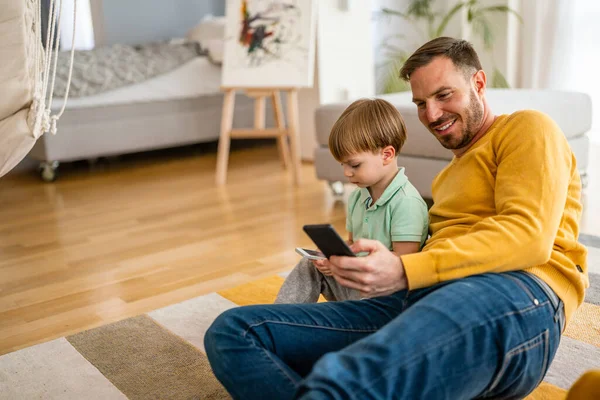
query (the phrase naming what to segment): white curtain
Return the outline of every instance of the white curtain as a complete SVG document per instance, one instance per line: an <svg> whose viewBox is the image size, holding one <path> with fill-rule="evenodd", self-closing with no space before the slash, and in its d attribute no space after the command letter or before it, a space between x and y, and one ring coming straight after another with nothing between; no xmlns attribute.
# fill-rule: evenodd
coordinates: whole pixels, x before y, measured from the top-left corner
<svg viewBox="0 0 600 400"><path fill-rule="evenodd" d="M519 25L519 39L518 54L516 58L516 86L523 88L544 88L565 89L569 86L567 78L573 67L573 53L575 13L575 0L522 0L519 12L524 22Z"/></svg>
<svg viewBox="0 0 600 400"><path fill-rule="evenodd" d="M74 46L76 50L88 50L94 48L94 32L92 22L91 9L89 0L63 0L61 23L60 27L61 43L60 50L70 50L73 36L73 16L74 2L77 1L76 33Z"/></svg>
<svg viewBox="0 0 600 400"><path fill-rule="evenodd" d="M597 73L600 62L600 3L596 0L575 0L575 21L574 26L572 67L567 77L568 89L581 91L589 94L592 98L592 107L593 111L592 124L592 130L590 134L591 140L600 143L600 78Z"/></svg>

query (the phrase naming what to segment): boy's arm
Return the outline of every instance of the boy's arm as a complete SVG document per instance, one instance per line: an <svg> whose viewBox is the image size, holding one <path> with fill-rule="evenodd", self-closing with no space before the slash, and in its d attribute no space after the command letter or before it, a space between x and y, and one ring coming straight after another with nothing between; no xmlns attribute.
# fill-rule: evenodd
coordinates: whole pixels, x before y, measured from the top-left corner
<svg viewBox="0 0 600 400"><path fill-rule="evenodd" d="M392 252L399 257L403 255L419 252L421 247L421 240L424 232L428 226L428 218L427 207L425 203L422 199L414 197L407 197L392 206L391 221L391 228Z"/></svg>
<svg viewBox="0 0 600 400"><path fill-rule="evenodd" d="M420 242L394 242L392 243L393 247L393 253L394 253L398 256L404 255L406 254L417 253L420 249Z"/></svg>
<svg viewBox="0 0 600 400"><path fill-rule="evenodd" d="M423 236L427 234L429 220L427 206L423 199L415 196L401 198L397 200L393 199L394 203L391 206L391 213L390 232L393 251L397 255L408 254L418 252L420 249Z"/></svg>
<svg viewBox="0 0 600 400"><path fill-rule="evenodd" d="M353 243L353 236L352 231L353 233L352 217L357 202L360 196L360 191L357 187L351 194L348 200L346 212L346 230L348 233L348 239L347 244L350 245Z"/></svg>

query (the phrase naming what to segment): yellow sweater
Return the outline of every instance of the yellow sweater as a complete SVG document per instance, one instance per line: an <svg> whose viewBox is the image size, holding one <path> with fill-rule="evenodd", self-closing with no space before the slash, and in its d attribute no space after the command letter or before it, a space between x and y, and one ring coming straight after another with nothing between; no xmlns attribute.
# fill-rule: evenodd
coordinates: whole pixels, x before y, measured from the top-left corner
<svg viewBox="0 0 600 400"><path fill-rule="evenodd" d="M487 133L460 157L456 157L433 181L432 188L434 204L429 213L431 236L421 252L401 256L410 289L422 288L444 281L480 274L524 270L536 275L546 282L564 302L567 322L584 299L584 291L589 285L587 273L586 248L577 241L582 205L580 201L581 183L574 156L560 128L546 114L527 110L497 117Z"/></svg>

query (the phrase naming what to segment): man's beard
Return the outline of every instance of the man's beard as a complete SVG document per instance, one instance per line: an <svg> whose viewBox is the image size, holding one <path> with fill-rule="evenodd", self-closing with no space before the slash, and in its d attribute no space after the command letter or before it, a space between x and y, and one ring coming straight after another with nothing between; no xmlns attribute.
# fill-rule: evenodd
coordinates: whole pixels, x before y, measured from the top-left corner
<svg viewBox="0 0 600 400"><path fill-rule="evenodd" d="M479 100L475 92L472 90L470 97L470 102L465 112L466 120L461 134L457 139L454 135L438 136L437 137L443 147L453 150L460 149L469 145L474 137L477 133L482 121L484 112L483 105ZM444 115L443 120L452 120L452 117ZM438 127L441 124L437 122L435 123Z"/></svg>

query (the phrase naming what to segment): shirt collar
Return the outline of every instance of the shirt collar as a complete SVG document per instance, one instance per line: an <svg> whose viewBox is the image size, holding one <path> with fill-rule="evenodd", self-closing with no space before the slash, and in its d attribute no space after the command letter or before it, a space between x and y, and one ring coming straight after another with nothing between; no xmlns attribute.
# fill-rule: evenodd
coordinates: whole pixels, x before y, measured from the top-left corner
<svg viewBox="0 0 600 400"><path fill-rule="evenodd" d="M396 193L399 190L409 181L404 172L406 168L401 167L392 181L384 191L381 197L377 201L373 206L382 206L386 204ZM360 202L365 205L366 209L369 206L368 201L370 201L371 196L367 188L360 188Z"/></svg>

